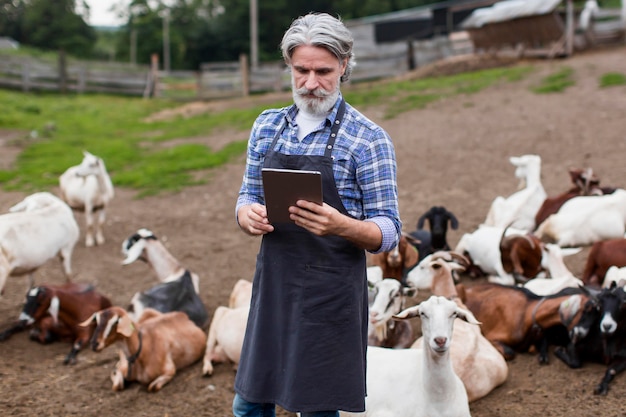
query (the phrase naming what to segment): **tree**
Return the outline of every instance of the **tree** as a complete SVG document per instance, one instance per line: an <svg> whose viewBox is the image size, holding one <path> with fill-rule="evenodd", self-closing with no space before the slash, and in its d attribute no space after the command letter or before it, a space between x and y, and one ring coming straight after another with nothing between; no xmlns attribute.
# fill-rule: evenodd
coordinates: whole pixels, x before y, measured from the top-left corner
<svg viewBox="0 0 626 417"><path fill-rule="evenodd" d="M33 0L26 5L21 25L21 37L20 42L46 50L55 50L62 49L71 54L80 57L89 57L96 42L96 34L94 29L88 25L76 12L76 0L56 0L52 2L48 0ZM83 0L79 0L83 8L88 10L88 6Z"/></svg>

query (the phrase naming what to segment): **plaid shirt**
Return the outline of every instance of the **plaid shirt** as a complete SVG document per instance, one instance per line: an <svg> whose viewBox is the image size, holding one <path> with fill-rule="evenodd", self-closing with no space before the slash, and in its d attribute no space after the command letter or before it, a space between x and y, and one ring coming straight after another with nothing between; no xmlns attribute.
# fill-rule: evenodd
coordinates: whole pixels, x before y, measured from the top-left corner
<svg viewBox="0 0 626 417"><path fill-rule="evenodd" d="M384 130L346 103L345 115L332 151L334 177L340 198L349 214L355 218L376 223L382 231L382 245L377 252L390 250L398 244L402 226L399 215L396 173L395 151L390 138ZM236 207L236 213L241 206L256 203L264 204L264 200L261 173L265 156L277 130L283 128L275 150L285 154L324 155L327 140L339 106L340 97L325 122L301 141L297 138L298 127L294 119L298 111L295 105L286 108L265 110L257 119L252 128L248 145L247 163Z"/></svg>

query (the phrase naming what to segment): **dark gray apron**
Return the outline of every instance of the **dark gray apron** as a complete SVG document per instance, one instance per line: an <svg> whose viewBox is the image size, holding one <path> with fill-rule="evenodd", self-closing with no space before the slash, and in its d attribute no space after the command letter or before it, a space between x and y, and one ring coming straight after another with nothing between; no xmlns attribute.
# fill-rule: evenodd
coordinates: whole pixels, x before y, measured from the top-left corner
<svg viewBox="0 0 626 417"><path fill-rule="evenodd" d="M336 236L319 237L294 224L275 224L275 230L263 237L257 260L250 311L244 343L234 389L247 401L259 403L276 403L287 410L305 412L331 410L364 411L368 308L365 252L346 240ZM299 155L288 155L273 151L283 128L278 131L265 157L264 167L315 170L322 172L324 201L344 214L349 215L339 197L333 174L331 153L346 105L342 100L323 156Z"/></svg>

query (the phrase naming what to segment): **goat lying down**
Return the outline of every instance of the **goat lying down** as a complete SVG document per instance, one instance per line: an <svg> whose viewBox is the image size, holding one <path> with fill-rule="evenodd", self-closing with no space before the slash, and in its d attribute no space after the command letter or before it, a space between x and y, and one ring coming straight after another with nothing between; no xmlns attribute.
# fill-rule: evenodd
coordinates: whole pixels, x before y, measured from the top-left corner
<svg viewBox="0 0 626 417"><path fill-rule="evenodd" d="M10 208L8 213L0 215L0 293L2 295L8 276L16 276L29 275L31 288L34 283L33 272L49 260L56 256L62 261L63 271L69 282L72 276L71 259L74 248L79 236L79 227L69 206L52 194L47 192L39 192L28 196L18 203Z"/></svg>
<svg viewBox="0 0 626 417"><path fill-rule="evenodd" d="M153 392L158 391L175 376L177 370L192 365L201 359L204 352L206 336L183 312L161 313L152 309L146 309L138 321L134 322L123 308L114 306L95 313L80 325L86 326L96 326L90 343L92 350L98 352L115 343L120 344L119 359L111 375L112 387L114 391L124 390L125 382L135 381L148 386L148 391Z"/></svg>
<svg viewBox="0 0 626 417"><path fill-rule="evenodd" d="M7 329L0 333L0 341L7 340L12 334L31 328L30 338L40 343L45 344L60 340L67 340L72 342L72 348L64 360L64 364L74 364L78 353L88 344L92 329L78 325L97 311L111 306L110 300L98 292L93 285L84 283L66 283L61 285L41 285L31 288L27 293L23 308L18 320Z"/></svg>
<svg viewBox="0 0 626 417"><path fill-rule="evenodd" d="M240 278L234 286L229 297L229 302L228 307L224 306L218 306L215 311L212 318L208 333L205 353L203 363L203 376L211 376L213 372L213 363L217 363L232 362L234 371L238 368L248 318L252 287L252 282Z"/></svg>
<svg viewBox="0 0 626 417"><path fill-rule="evenodd" d="M466 417L470 415L467 393L462 381L454 372L450 359L450 350L453 327L456 317L476 325L480 324L469 311L461 308L454 302L440 296L432 296L427 300L396 315L396 319L407 319L420 316L422 323L422 333L425 341L423 349L390 349L379 347L369 347L367 351L367 383L366 411L362 413L351 413L341 412L340 416L400 416L404 417L445 416Z"/></svg>

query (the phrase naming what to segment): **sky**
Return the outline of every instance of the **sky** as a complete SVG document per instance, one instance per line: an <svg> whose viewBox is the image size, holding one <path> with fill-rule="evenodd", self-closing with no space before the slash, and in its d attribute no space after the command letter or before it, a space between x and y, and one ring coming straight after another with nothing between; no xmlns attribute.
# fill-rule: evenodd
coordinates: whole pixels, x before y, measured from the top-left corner
<svg viewBox="0 0 626 417"><path fill-rule="evenodd" d="M120 2L120 0L86 0L86 1L90 7L91 11L90 21L88 23L92 26L118 26L126 22L118 20L116 16L113 12L107 11L111 6ZM124 1L124 3L128 4L129 0Z"/></svg>

